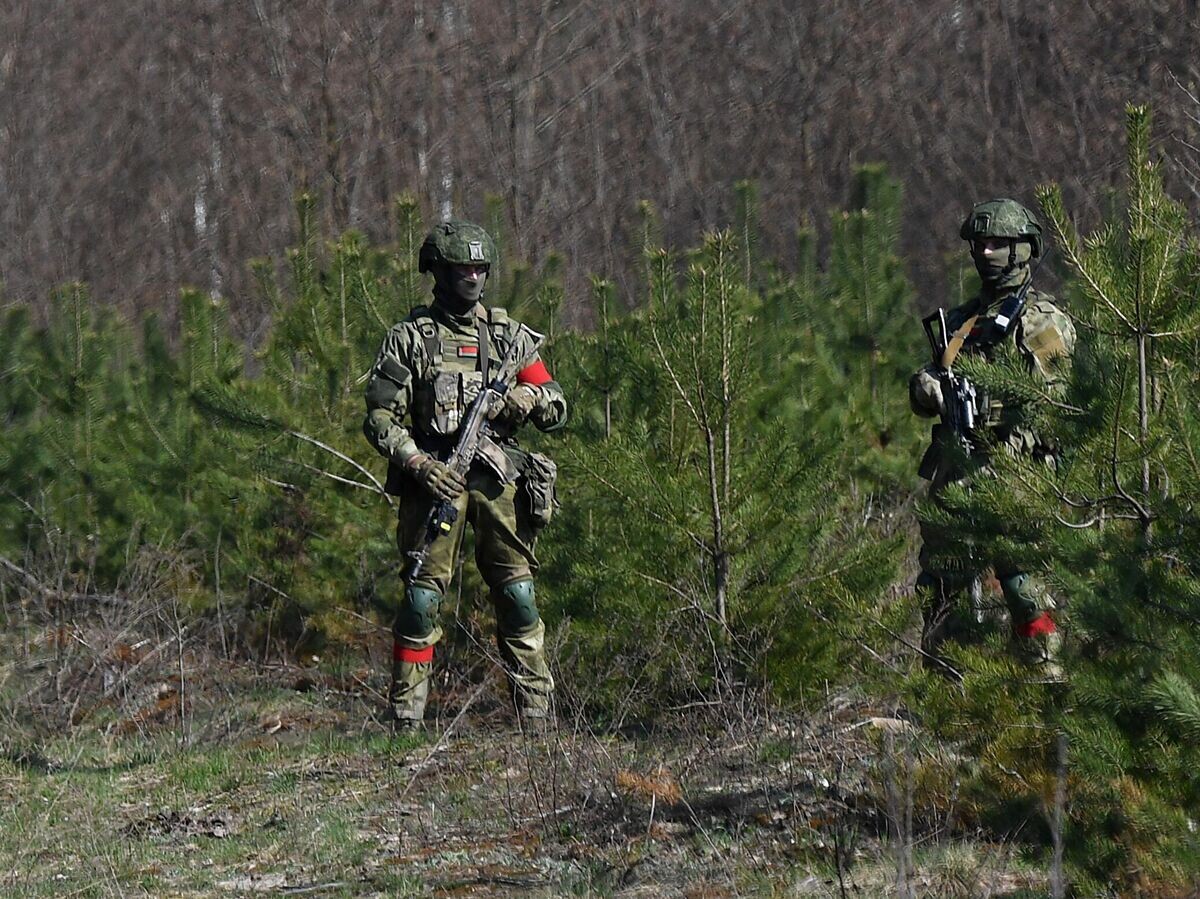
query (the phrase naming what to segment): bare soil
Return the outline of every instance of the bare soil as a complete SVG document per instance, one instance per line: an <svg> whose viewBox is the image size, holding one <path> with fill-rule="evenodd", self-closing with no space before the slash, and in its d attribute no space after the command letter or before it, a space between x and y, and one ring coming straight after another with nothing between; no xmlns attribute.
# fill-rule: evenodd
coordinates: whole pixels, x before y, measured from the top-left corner
<svg viewBox="0 0 1200 899"><path fill-rule="evenodd" d="M742 710L737 717L677 712L664 724L609 732L591 723L582 710L562 708L546 734L523 734L514 725L497 671L487 661L440 681L426 731L394 736L384 713L385 674L377 666L249 665L189 652L153 661L131 649L64 655L57 634L30 648L28 641L1 669L6 722L0 771L0 887L5 895L54 896L744 896L1036 896L1045 879L1023 858L1020 846L975 828L968 808L943 791L953 777L953 757L927 744L913 724L843 695L810 715ZM927 784L943 785L933 800Z"/></svg>

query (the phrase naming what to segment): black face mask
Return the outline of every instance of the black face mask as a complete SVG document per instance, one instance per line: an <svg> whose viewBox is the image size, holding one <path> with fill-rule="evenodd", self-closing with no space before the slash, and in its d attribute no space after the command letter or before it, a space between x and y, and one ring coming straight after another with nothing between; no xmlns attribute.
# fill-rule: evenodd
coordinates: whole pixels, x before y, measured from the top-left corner
<svg viewBox="0 0 1200 899"><path fill-rule="evenodd" d="M1009 251L996 253L986 257L977 244L972 246L972 258L984 286L996 290L1016 286L1023 282L1026 275L1025 271L1031 256L1031 246L1027 241L1011 242Z"/></svg>
<svg viewBox="0 0 1200 899"><path fill-rule="evenodd" d="M487 273L473 280L457 267L447 264L434 266L435 296L438 302L449 312L456 315L464 315L470 311L482 296L487 277Z"/></svg>

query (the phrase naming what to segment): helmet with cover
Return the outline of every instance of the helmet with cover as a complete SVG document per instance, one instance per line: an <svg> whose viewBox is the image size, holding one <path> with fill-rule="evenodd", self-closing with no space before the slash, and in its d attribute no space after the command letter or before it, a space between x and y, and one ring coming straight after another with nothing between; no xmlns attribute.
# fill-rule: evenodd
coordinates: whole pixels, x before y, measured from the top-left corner
<svg viewBox="0 0 1200 899"><path fill-rule="evenodd" d="M422 273L433 271L440 264L493 266L496 262L497 253L494 241L485 229L470 222L452 220L438 224L426 237L419 251L418 270Z"/></svg>
<svg viewBox="0 0 1200 899"><path fill-rule="evenodd" d="M1041 226L1031 212L1017 201L1006 198L991 200L975 205L961 226L960 233L961 238L972 243L983 238L1011 239L1016 242L1028 242L1031 246L1031 256L1040 257L1043 247Z"/></svg>

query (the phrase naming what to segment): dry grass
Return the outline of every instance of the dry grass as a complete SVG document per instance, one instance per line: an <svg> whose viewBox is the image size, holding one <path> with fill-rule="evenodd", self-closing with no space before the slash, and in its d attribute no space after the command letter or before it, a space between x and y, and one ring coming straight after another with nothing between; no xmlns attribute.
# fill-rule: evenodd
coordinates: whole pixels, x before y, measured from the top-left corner
<svg viewBox="0 0 1200 899"><path fill-rule="evenodd" d="M774 716L755 701L677 714L655 729L598 732L580 706L559 708L558 729L538 739L516 732L487 642L476 635L439 672L430 732L394 739L382 719L387 638L365 631L360 656L305 665L240 663L173 600L160 600L163 574L150 567L143 586L88 609L34 598L9 613L0 648L0 894L26 896L406 896L894 896L894 832L916 845L908 886L921 896L1014 895L1043 883L1001 842L949 832L937 797L917 796L916 833L896 829L885 780L897 776L883 734L902 740L877 710L836 696L814 716ZM948 783L935 748L919 746L910 781Z"/></svg>

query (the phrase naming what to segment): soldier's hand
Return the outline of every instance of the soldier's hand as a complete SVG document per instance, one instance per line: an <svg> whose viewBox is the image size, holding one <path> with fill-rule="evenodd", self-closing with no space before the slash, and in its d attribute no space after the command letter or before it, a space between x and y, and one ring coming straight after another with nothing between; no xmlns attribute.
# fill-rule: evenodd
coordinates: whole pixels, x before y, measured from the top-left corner
<svg viewBox="0 0 1200 899"><path fill-rule="evenodd" d="M489 397L489 403L486 417L490 420L495 420L503 413L505 406L505 396L494 392L490 392Z"/></svg>
<svg viewBox="0 0 1200 899"><path fill-rule="evenodd" d="M460 496L466 487L466 481L464 477L445 463L427 454L422 453L410 460L409 467L417 481L435 498L451 503Z"/></svg>
<svg viewBox="0 0 1200 899"><path fill-rule="evenodd" d="M915 375L912 382L911 395L914 407L919 411L923 411L930 416L944 414L945 408L940 381L925 369Z"/></svg>
<svg viewBox="0 0 1200 899"><path fill-rule="evenodd" d="M495 413L494 418L514 426L518 426L524 423L537 405L539 398L539 391L537 387L524 384L518 384L505 393L503 406Z"/></svg>

